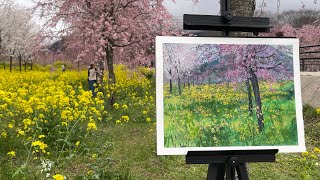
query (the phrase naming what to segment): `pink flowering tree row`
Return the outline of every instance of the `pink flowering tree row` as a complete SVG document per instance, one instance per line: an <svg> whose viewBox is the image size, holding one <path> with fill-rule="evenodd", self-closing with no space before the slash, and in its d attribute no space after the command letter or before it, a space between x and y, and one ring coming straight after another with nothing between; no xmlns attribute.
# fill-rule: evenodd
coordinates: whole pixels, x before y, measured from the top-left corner
<svg viewBox="0 0 320 180"><path fill-rule="evenodd" d="M148 66L154 58L154 43L156 35L179 35L179 32L171 28L173 23L171 16L162 4L164 0L85 0L81 1L67 0L58 0L54 1L48 0L39 0L36 8L42 12L42 17L48 20L46 24L46 28L42 31L41 39L46 39L59 36L64 37L66 46L70 51L75 50L79 53L76 61L95 62L100 65L100 69L103 73L104 62L107 66L108 74L108 81L111 93L109 100L111 105L115 102L115 93L111 88L116 83L116 79L114 71L114 63L122 63Z"/></svg>

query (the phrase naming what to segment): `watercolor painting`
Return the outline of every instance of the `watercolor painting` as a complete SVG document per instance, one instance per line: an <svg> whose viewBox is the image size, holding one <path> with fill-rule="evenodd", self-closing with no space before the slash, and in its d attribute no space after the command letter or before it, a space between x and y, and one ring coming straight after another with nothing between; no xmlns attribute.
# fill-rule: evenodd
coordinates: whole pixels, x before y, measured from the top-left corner
<svg viewBox="0 0 320 180"><path fill-rule="evenodd" d="M298 39L236 38L159 37L157 37L157 117L158 131L158 149L163 150L162 154L184 154L189 150L222 150L245 149L277 149L284 152L304 151L303 123L301 108L301 96L298 69L298 59L296 49L298 45Z"/></svg>

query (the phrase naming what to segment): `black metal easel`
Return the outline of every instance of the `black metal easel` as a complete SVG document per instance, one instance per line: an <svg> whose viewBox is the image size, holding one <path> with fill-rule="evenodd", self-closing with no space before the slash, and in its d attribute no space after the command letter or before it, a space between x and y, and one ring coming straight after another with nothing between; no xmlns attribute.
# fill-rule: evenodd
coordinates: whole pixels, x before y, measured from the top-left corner
<svg viewBox="0 0 320 180"><path fill-rule="evenodd" d="M224 180L225 177L228 180L232 180L236 179L236 173L239 180L248 180L249 178L245 163L252 162L275 162L275 154L279 151L276 149L271 150L245 150L223 151L189 151L186 157L186 164L209 164L207 178L207 180ZM188 30L205 30L222 31L223 35L221 36L229 36L229 31L248 32L253 32L256 36L260 32L270 32L271 27L269 18L251 17L233 16L230 10L230 0L220 0L221 6L221 16L205 15L197 15L183 14L183 29Z"/></svg>
<svg viewBox="0 0 320 180"><path fill-rule="evenodd" d="M209 164L207 178L207 180L223 180L226 175L226 180L232 180L236 178L236 171L239 180L249 180L248 174L245 163L252 162L275 162L275 155L278 151L278 149L273 149L269 150L243 150L221 151L189 151L186 157L186 164Z"/></svg>

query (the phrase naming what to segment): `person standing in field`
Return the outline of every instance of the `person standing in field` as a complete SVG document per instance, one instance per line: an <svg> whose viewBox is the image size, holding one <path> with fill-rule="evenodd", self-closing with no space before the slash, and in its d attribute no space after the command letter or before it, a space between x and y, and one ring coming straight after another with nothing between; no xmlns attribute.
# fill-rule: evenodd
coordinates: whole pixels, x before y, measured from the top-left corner
<svg viewBox="0 0 320 180"><path fill-rule="evenodd" d="M66 70L66 69L65 65L62 65L62 72L65 72Z"/></svg>
<svg viewBox="0 0 320 180"><path fill-rule="evenodd" d="M95 68L93 63L91 63L88 70L88 74L89 90L90 90L92 91L92 95L95 96L95 85L97 82L97 69Z"/></svg>

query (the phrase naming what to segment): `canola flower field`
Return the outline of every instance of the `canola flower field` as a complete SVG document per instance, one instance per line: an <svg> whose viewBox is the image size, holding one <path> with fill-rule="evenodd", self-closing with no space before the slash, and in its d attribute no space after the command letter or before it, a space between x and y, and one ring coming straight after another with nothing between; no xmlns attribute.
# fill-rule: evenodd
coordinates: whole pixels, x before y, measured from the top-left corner
<svg viewBox="0 0 320 180"><path fill-rule="evenodd" d="M253 108L253 112L251 116L248 109L248 94L245 90L245 85L233 84L208 84L185 87L183 93L179 95L169 93L169 88L165 86L165 101L164 105L165 121L165 147L200 147L243 146L284 145L295 145L298 143L297 136L297 129L295 113L295 104L293 88L293 82L283 82L276 83L266 82L260 83L260 88L262 103L262 110L264 118L264 130L259 134L255 108ZM252 97L254 107L254 97Z"/></svg>
<svg viewBox="0 0 320 180"><path fill-rule="evenodd" d="M73 159L79 157L88 156L89 159L96 159L98 154L93 151L102 147L94 147L89 143L106 127L105 123L109 122L120 125L131 121L136 122L148 122L155 121L155 93L152 77L153 71L145 68L140 68L135 71L129 70L120 64L116 69L117 84L113 87L108 87L107 83L100 85L96 88L98 94L94 98L89 90L88 92L87 71L81 71L51 72L43 71L15 72L10 73L8 70L0 70L0 154L1 160L10 160L10 165L14 175L23 177L29 166L38 165L40 166L33 168L35 177L59 179L65 179L66 175L58 172L59 168L58 165L63 163L66 159ZM108 102L108 98L110 95L110 89L116 93L116 102L111 108ZM93 175L93 170L84 176Z"/></svg>

